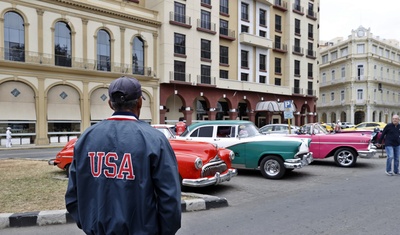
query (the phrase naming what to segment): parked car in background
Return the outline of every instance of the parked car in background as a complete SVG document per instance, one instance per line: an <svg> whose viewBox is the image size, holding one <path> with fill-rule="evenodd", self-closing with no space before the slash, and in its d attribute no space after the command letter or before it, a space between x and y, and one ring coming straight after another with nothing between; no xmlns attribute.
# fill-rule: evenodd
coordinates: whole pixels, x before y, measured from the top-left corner
<svg viewBox="0 0 400 235"><path fill-rule="evenodd" d="M202 187L219 184L223 182L228 181L232 178L237 175L237 170L232 168L232 161L235 156L233 151L223 148L219 148L213 144L206 142L198 142L179 140L170 139L170 143L177 159L180 179L183 186L196 187ZM61 169L66 171L68 176L70 166L73 159L73 151L76 140L76 138L69 141L64 147L56 156L56 158L48 161L49 165L57 166Z"/></svg>
<svg viewBox="0 0 400 235"><path fill-rule="evenodd" d="M344 129L352 127L356 126L352 123L348 122L341 122L341 128Z"/></svg>
<svg viewBox="0 0 400 235"><path fill-rule="evenodd" d="M262 135L252 121L228 120L224 121L220 121L205 121L196 123L188 126L186 131L176 139L195 141L206 141L231 150L235 153L235 157L232 163L233 168L248 169L253 169L260 170L262 175L266 178L271 179L279 179L283 177L287 171L301 168L311 163L313 160L312 154L309 150L311 138L294 139L296 138L271 135Z"/></svg>
<svg viewBox="0 0 400 235"><path fill-rule="evenodd" d="M299 131L299 134L289 136L300 138L311 138L310 150L313 154L314 159L322 159L334 156L333 157L335 162L338 166L345 167L351 167L356 165L357 159L358 157L365 158L371 158L375 155L376 149L372 142L372 131L360 132L348 132L330 133L318 123L311 123L302 126Z"/></svg>
<svg viewBox="0 0 400 235"><path fill-rule="evenodd" d="M378 127L379 129L383 130L386 125L386 123L382 122L363 122L359 124L349 128L343 129L343 131L350 131L365 130L369 130L373 131L374 129Z"/></svg>
<svg viewBox="0 0 400 235"><path fill-rule="evenodd" d="M332 127L331 123L322 123L321 126L326 129L327 132L333 132L334 131L334 127Z"/></svg>
<svg viewBox="0 0 400 235"><path fill-rule="evenodd" d="M268 124L258 129L263 134L267 134L282 133L286 134L289 133L289 125L287 124ZM290 127L291 133L295 133L299 128L298 126L290 125Z"/></svg>
<svg viewBox="0 0 400 235"><path fill-rule="evenodd" d="M175 137L175 130L174 132L175 127L174 125L166 124L153 124L151 126L157 129L163 133L168 139L174 139Z"/></svg>

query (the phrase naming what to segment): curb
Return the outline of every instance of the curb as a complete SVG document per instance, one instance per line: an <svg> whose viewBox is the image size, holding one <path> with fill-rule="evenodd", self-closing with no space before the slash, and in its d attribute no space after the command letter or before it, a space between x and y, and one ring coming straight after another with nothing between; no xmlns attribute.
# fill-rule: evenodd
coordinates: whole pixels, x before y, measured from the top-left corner
<svg viewBox="0 0 400 235"><path fill-rule="evenodd" d="M12 227L42 226L49 225L72 223L76 223L75 222L69 213L65 210L52 210L50 211L41 211L21 213L0 213L0 229ZM182 196L185 196L189 198L193 198L195 199L182 200L181 204L182 212L190 212L194 211L207 210L214 208L228 207L228 203L226 199L208 195L192 193L182 193Z"/></svg>

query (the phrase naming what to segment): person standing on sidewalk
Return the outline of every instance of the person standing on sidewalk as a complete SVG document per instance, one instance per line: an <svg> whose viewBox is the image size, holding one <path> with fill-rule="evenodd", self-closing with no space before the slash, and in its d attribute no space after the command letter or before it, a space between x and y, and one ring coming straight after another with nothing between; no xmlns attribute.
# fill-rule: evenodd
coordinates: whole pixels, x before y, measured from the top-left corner
<svg viewBox="0 0 400 235"><path fill-rule="evenodd" d="M384 128L382 132L381 136L378 141L377 147L381 147L383 141L384 141L385 149L387 157L386 168L386 175L392 176L393 174L398 175L400 174L399 169L400 146L400 132L399 115L393 115L392 122L387 124ZM392 169L392 161L393 163L393 172Z"/></svg>
<svg viewBox="0 0 400 235"><path fill-rule="evenodd" d="M180 117L179 120L179 122L175 124L175 132L177 136L181 135L186 129L186 125L185 121L183 117Z"/></svg>
<svg viewBox="0 0 400 235"><path fill-rule="evenodd" d="M145 234L160 235L174 235L181 226L181 193L178 169L176 157L168 140L164 134L139 119L143 96L140 83L137 79L123 76L113 81L109 87L109 107L115 111L111 117L88 128L78 139L74 148L74 156L70 169L69 180L65 198L67 210L82 230L87 234L106 235L110 234L127 235Z"/></svg>
<svg viewBox="0 0 400 235"><path fill-rule="evenodd" d="M6 136L6 146L7 148L11 148L12 146L12 136L11 127L7 127Z"/></svg>

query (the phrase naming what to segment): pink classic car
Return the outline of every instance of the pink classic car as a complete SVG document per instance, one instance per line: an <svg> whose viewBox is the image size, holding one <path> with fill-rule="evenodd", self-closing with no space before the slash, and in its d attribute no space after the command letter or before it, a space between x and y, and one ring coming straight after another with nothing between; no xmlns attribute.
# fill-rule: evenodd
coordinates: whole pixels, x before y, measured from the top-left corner
<svg viewBox="0 0 400 235"><path fill-rule="evenodd" d="M302 126L297 134L289 135L293 137L306 138L311 138L310 150L313 154L314 159L322 159L333 156L336 164L342 167L350 167L355 166L358 157L365 158L370 158L375 155L376 149L371 141L373 136L371 132L367 132L337 133L333 134L326 131L326 129L317 123L310 123Z"/></svg>

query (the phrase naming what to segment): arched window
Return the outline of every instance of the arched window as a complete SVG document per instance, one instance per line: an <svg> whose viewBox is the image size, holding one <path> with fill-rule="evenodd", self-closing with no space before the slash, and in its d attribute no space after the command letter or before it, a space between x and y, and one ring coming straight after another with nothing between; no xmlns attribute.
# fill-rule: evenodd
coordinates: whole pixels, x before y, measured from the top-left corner
<svg viewBox="0 0 400 235"><path fill-rule="evenodd" d="M111 54L110 37L109 33L104 30L99 30L97 37L97 70L107 71L111 71Z"/></svg>
<svg viewBox="0 0 400 235"><path fill-rule="evenodd" d="M135 37L133 41L132 61L132 68L133 74L137 74L144 75L144 44L143 39L142 39L139 37Z"/></svg>
<svg viewBox="0 0 400 235"><path fill-rule="evenodd" d="M64 22L57 22L55 25L55 52L54 50L55 58L55 65L69 67L71 67L71 31L70 27Z"/></svg>
<svg viewBox="0 0 400 235"><path fill-rule="evenodd" d="M10 11L10 12L5 13L4 22L4 53L5 53L4 57L6 60L19 61L25 62L25 41L24 22L23 18L18 13Z"/></svg>

